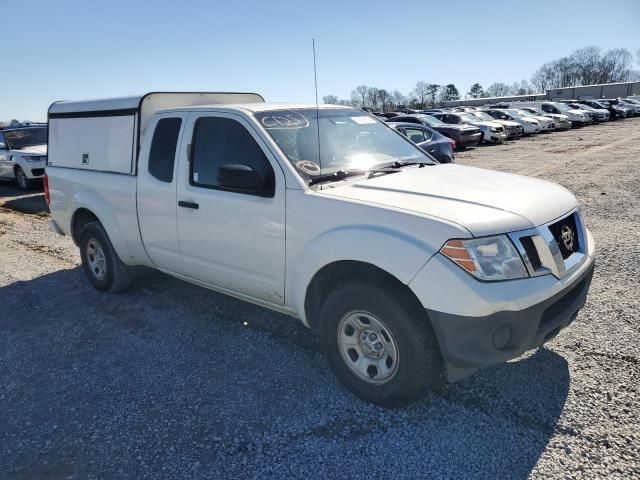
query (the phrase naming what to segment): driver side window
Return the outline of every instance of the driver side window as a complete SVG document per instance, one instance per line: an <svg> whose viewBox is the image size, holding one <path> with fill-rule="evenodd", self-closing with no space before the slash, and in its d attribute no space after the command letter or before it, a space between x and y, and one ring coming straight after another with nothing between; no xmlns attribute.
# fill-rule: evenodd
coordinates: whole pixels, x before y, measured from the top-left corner
<svg viewBox="0 0 640 480"><path fill-rule="evenodd" d="M272 167L261 147L245 127L236 120L222 117L204 117L197 120L194 129L191 152L190 171L190 184L199 187L235 191L239 193L252 194L262 196L273 196L275 191L275 175ZM221 181L221 167L226 168L231 167L231 174L237 177L249 175L249 170L253 170L259 179L261 187L256 186L254 190L230 188Z"/></svg>

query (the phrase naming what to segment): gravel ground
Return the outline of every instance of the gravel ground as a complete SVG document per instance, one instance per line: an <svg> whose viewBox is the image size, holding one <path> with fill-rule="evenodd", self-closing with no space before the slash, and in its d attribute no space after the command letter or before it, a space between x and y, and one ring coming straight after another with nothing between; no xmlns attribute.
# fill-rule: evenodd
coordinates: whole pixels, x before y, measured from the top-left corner
<svg viewBox="0 0 640 480"><path fill-rule="evenodd" d="M640 478L639 331L640 269L634 261L640 254L640 118L463 151L456 156L459 163L541 177L563 184L576 193L597 243L598 263L588 302L573 325L544 347L510 363L485 370L432 394L409 408L389 412L359 401L337 384L319 350L315 335L290 319L153 272L140 272L132 290L119 296L103 295L89 287L81 271L76 249L70 240L46 230L46 208L41 193L23 196L8 184L0 184L0 477L14 479L99 478L490 478Z"/></svg>

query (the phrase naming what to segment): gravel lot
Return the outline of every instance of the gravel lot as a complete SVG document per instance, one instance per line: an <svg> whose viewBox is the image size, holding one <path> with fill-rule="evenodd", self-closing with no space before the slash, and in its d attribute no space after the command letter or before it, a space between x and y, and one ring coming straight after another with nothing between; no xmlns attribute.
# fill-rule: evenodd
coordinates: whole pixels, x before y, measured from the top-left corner
<svg viewBox="0 0 640 480"><path fill-rule="evenodd" d="M410 408L388 411L360 402L338 385L321 354L314 334L293 320L153 272L141 272L130 292L118 296L98 294L85 281L73 243L46 230L46 207L41 193L24 196L7 183L0 184L0 477L14 479L100 478L577 478L640 478L639 326L640 300L640 194L640 122L637 118L459 152L458 163L541 177L561 183L576 193L597 243L598 263L587 304L573 325L544 347L508 364L488 369L431 395Z"/></svg>

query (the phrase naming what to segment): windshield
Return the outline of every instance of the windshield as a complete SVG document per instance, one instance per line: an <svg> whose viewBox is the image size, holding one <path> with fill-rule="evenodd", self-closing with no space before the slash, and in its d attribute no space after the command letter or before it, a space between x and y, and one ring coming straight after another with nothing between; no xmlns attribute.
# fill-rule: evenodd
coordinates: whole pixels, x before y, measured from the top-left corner
<svg viewBox="0 0 640 480"><path fill-rule="evenodd" d="M22 128L14 130L3 130L9 146L11 150L17 150L37 145L43 145L47 144L47 127L38 127L36 128Z"/></svg>
<svg viewBox="0 0 640 480"><path fill-rule="evenodd" d="M468 113L461 113L463 114L459 114L459 115L465 122L472 123L476 123L478 122L478 118Z"/></svg>
<svg viewBox="0 0 640 480"><path fill-rule="evenodd" d="M417 162L436 163L421 150L389 127L364 112L353 109L332 109L311 109L274 110L255 113L256 118L305 180L311 180L316 176L342 171L361 170L365 171L395 162Z"/></svg>
<svg viewBox="0 0 640 480"><path fill-rule="evenodd" d="M572 108L585 110L591 111L596 110L591 107L587 105L581 104L570 104L570 105Z"/></svg>
<svg viewBox="0 0 640 480"><path fill-rule="evenodd" d="M519 115L529 117L533 117L536 116L532 113L528 111L524 110L516 110L516 113L521 114Z"/></svg>
<svg viewBox="0 0 640 480"><path fill-rule="evenodd" d="M565 112L571 110L571 108L564 104L560 103L556 103L552 104L560 111L564 111Z"/></svg>
<svg viewBox="0 0 640 480"><path fill-rule="evenodd" d="M490 115L484 112L475 111L477 112L473 112L473 115L478 118L482 120L489 121L495 121L495 119Z"/></svg>
<svg viewBox="0 0 640 480"><path fill-rule="evenodd" d="M511 113L510 114L514 117L519 117L521 118L525 116L517 110L510 109L505 112Z"/></svg>
<svg viewBox="0 0 640 480"><path fill-rule="evenodd" d="M428 126L446 126L447 124L438 119L437 118L430 115L416 115L416 119L417 118L423 123Z"/></svg>

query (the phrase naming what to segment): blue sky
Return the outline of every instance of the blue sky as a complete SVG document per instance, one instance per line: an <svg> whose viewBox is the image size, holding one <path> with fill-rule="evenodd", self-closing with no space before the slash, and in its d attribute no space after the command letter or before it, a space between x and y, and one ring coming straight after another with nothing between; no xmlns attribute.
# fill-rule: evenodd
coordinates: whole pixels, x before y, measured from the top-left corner
<svg viewBox="0 0 640 480"><path fill-rule="evenodd" d="M348 98L352 89L360 83L409 93L418 80L441 84L454 82L463 94L474 81L486 86L495 81L511 82L528 79L540 65L583 46L594 45L604 48L625 47L635 53L640 47L640 0L522 1L418 1L412 2L328 0L309 1L152 1L0 0L0 40L4 46L4 68L0 69L0 119L45 120L47 106L54 100L121 96L155 90L255 91L272 101L314 101L311 38L317 38L319 97L331 93Z"/></svg>

